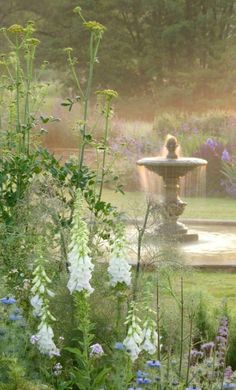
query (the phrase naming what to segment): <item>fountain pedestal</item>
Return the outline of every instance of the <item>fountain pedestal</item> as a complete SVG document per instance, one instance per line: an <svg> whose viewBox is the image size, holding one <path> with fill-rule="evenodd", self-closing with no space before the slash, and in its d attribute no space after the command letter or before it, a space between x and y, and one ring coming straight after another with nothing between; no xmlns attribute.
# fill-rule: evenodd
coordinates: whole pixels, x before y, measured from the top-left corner
<svg viewBox="0 0 236 390"><path fill-rule="evenodd" d="M145 166L149 170L153 171L163 178L164 184L164 199L161 203L160 210L162 221L157 227L156 230L161 238L168 238L180 241L193 241L198 239L198 234L188 234L186 226L178 221L179 216L182 215L187 203L181 200L179 195L180 191L180 177L185 176L187 172L188 172L199 166L203 166L207 164L206 160L195 158L178 158L176 151L178 144L176 138L170 135L165 146L166 146L168 153L166 158L157 157L155 158L145 158L138 161L137 164Z"/></svg>

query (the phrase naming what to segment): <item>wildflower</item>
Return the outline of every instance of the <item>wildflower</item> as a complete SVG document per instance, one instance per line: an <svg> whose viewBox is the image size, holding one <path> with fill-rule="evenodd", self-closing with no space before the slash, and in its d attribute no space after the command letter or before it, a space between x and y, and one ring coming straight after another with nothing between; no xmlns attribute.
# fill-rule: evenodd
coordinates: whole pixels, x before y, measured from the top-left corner
<svg viewBox="0 0 236 390"><path fill-rule="evenodd" d="M71 235L72 236L70 245L69 246L70 250L68 256L68 260L70 264L69 268L70 276L67 286L71 293L75 291L83 291L90 294L95 290L90 286L90 281L92 277L92 273L94 266L91 261L89 254L88 242L89 238L89 234L88 229L86 223L82 219L81 214L81 210L83 210L82 197L81 191L78 191L77 198L75 204L75 211L73 220L72 224Z"/></svg>
<svg viewBox="0 0 236 390"><path fill-rule="evenodd" d="M102 96L103 96L109 101L113 99L113 98L117 98L118 97L118 93L114 90L108 89L104 89L106 90L100 90L96 91L96 94Z"/></svg>
<svg viewBox="0 0 236 390"><path fill-rule="evenodd" d="M119 283L123 283L130 287L131 283L131 267L125 259L124 260L125 255L124 250L125 242L123 229L123 225L118 225L117 228L116 235L112 249L111 258L109 264L108 271L110 278L110 282L111 286L115 287Z"/></svg>
<svg viewBox="0 0 236 390"><path fill-rule="evenodd" d="M83 23L85 27L86 28L92 32L93 32L100 36L106 31L106 27L104 26L100 23L95 21L88 21Z"/></svg>
<svg viewBox="0 0 236 390"><path fill-rule="evenodd" d="M11 313L13 314L10 314L9 319L11 321L19 321L23 319L24 318L20 315L15 313Z"/></svg>
<svg viewBox="0 0 236 390"><path fill-rule="evenodd" d="M39 336L35 335L32 335L30 338L30 340L31 344L35 345L39 340Z"/></svg>
<svg viewBox="0 0 236 390"><path fill-rule="evenodd" d="M118 283L123 283L130 287L131 283L131 267L125 259L122 259L118 257L112 257L109 264L108 270L110 277L110 282L111 286L115 287Z"/></svg>
<svg viewBox="0 0 236 390"><path fill-rule="evenodd" d="M195 386L197 385L192 385L192 386L185 389L186 390L202 390L199 388Z"/></svg>
<svg viewBox="0 0 236 390"><path fill-rule="evenodd" d="M151 360L147 361L147 363L148 367L155 368L160 368L161 366L160 362L157 360Z"/></svg>
<svg viewBox="0 0 236 390"><path fill-rule="evenodd" d="M130 355L132 361L134 361L138 358L139 354L142 350L141 345L143 341L143 333L141 328L138 323L140 320L136 315L135 313L136 309L134 302L133 304L130 311L129 311L126 323L128 323L128 330L127 335L123 343L125 346L127 351Z"/></svg>
<svg viewBox="0 0 236 390"><path fill-rule="evenodd" d="M148 323L146 322L144 325L143 336L144 340L142 345L142 349L149 353L151 355L152 355L156 352L158 343L158 337L157 332L156 332L154 327L152 326L149 327Z"/></svg>
<svg viewBox="0 0 236 390"><path fill-rule="evenodd" d="M25 31L24 27L20 25L16 24L14 24L10 26L7 30L8 32L16 34L24 33Z"/></svg>
<svg viewBox="0 0 236 390"><path fill-rule="evenodd" d="M82 11L82 8L79 6L75 7L73 10L73 12L76 13L80 15Z"/></svg>
<svg viewBox="0 0 236 390"><path fill-rule="evenodd" d="M215 343L213 342L207 342L209 343L205 343L201 345L201 350L206 351L204 352L209 352L215 347Z"/></svg>
<svg viewBox="0 0 236 390"><path fill-rule="evenodd" d="M95 357L99 357L103 355L104 353L102 346L99 344L97 343L91 346L90 347L91 351L90 352L90 357L97 356Z"/></svg>
<svg viewBox="0 0 236 390"><path fill-rule="evenodd" d="M223 385L223 389L236 389L236 383L224 383Z"/></svg>
<svg viewBox="0 0 236 390"><path fill-rule="evenodd" d="M59 349L58 349L53 341L53 339L54 335L53 330L50 326L43 322L41 326L39 326L39 330L37 334L36 335L38 339L38 342L37 342L39 350L43 354L49 355L50 357L55 355L56 356L60 355Z"/></svg>
<svg viewBox="0 0 236 390"><path fill-rule="evenodd" d="M53 374L54 376L58 376L61 375L62 371L62 367L61 363L56 363L53 367Z"/></svg>
<svg viewBox="0 0 236 390"><path fill-rule="evenodd" d="M39 40L36 38L30 38L25 40L26 44L34 46L36 46L40 44L40 40Z"/></svg>
<svg viewBox="0 0 236 390"><path fill-rule="evenodd" d="M233 371L231 367L232 366L227 366L229 367L226 367L224 374L224 378L227 380L231 380L233 375Z"/></svg>
<svg viewBox="0 0 236 390"><path fill-rule="evenodd" d="M116 342L114 348L118 350L125 350L125 347L123 343L121 342Z"/></svg>
<svg viewBox="0 0 236 390"><path fill-rule="evenodd" d="M224 149L222 153L221 159L222 161L229 162L231 160L229 152L228 153L227 149Z"/></svg>
<svg viewBox="0 0 236 390"><path fill-rule="evenodd" d="M38 326L38 330L37 335L31 336L31 340L32 344L36 344L42 354L46 354L50 356L60 355L59 349L56 346L53 340L54 335L53 330L49 324L50 321L55 321L55 319L51 313L50 314L48 296L52 298L55 294L47 287L51 281L49 277L48 277L44 268L45 258L44 260L41 250L38 255L38 259L36 261L37 266L33 272L34 278L33 278L31 291L33 295L30 300L31 304L34 309L33 314L41 319L41 320Z"/></svg>
<svg viewBox="0 0 236 390"><path fill-rule="evenodd" d="M30 302L34 309L33 311L33 315L36 317L41 316L42 310L43 301L38 294L34 296L30 299Z"/></svg>
<svg viewBox="0 0 236 390"><path fill-rule="evenodd" d="M152 380L148 378L144 377L146 378L138 377L136 380L137 384L151 384L152 382Z"/></svg>
<svg viewBox="0 0 236 390"><path fill-rule="evenodd" d="M16 301L14 298L10 297L3 297L5 298L1 298L0 301L2 304L6 305L10 305L15 303Z"/></svg>
<svg viewBox="0 0 236 390"><path fill-rule="evenodd" d="M69 47L65 48L62 50L66 53L71 53L73 50L73 48Z"/></svg>
<svg viewBox="0 0 236 390"><path fill-rule="evenodd" d="M215 140L211 138L208 138L205 144L209 146L210 148L210 149L214 150L218 144L219 143Z"/></svg>

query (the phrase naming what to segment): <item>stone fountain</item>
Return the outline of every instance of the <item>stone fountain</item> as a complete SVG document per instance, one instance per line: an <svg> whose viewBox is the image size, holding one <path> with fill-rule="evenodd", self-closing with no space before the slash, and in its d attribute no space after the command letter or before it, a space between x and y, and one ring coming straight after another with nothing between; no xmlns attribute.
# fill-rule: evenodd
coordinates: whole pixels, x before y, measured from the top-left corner
<svg viewBox="0 0 236 390"><path fill-rule="evenodd" d="M193 241L198 240L198 234L189 234L186 226L178 221L179 216L183 213L187 203L180 199L180 178L184 176L189 172L198 167L207 165L207 161L199 158L182 157L178 157L176 150L179 146L176 137L168 135L166 143L167 155L166 157L156 157L144 158L138 161L137 164L144 167L162 177L164 185L164 198L160 205L160 207L162 222L157 227L157 232L160 237L173 238L179 241Z"/></svg>

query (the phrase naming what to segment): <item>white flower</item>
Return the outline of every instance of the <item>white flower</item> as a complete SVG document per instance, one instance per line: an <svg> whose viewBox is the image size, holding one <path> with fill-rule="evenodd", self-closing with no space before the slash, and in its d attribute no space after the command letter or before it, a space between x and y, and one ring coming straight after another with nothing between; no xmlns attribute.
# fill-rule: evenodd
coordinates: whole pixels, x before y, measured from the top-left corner
<svg viewBox="0 0 236 390"><path fill-rule="evenodd" d="M126 260L123 259L119 257L112 257L109 264L108 271L108 272L110 276L110 282L111 286L116 286L118 282L119 283L124 283L128 286L132 285L131 284L131 267Z"/></svg>
<svg viewBox="0 0 236 390"><path fill-rule="evenodd" d="M70 277L67 286L71 293L75 291L81 291L86 290L90 294L95 290L90 286L90 281L92 277L92 271L94 267L89 256L80 257L79 250L76 255L75 246L69 254L68 259L70 263L69 269L70 273Z"/></svg>
<svg viewBox="0 0 236 390"><path fill-rule="evenodd" d="M145 327L143 331L143 340L142 349L149 353L151 355L152 355L156 352L158 343L158 335L154 328L150 327Z"/></svg>
<svg viewBox="0 0 236 390"><path fill-rule="evenodd" d="M57 355L56 356L60 355L60 351L59 350L56 346L53 340L54 335L53 331L51 327L45 323L41 323L39 326L39 330L36 336L38 339L37 345L41 353L51 356Z"/></svg>
<svg viewBox="0 0 236 390"><path fill-rule="evenodd" d="M130 355L132 361L135 361L138 357L142 349L141 346L143 339L142 330L136 323L134 327L132 326L129 328L127 336L123 342L123 343L125 346Z"/></svg>
<svg viewBox="0 0 236 390"><path fill-rule="evenodd" d="M141 328L138 323L140 322L140 320L137 316L136 314L137 310L135 302L131 302L131 308L128 312L127 320L126 320L125 324L128 324L128 329L127 336L123 342L124 346L126 347L127 351L130 355L132 361L135 361L138 357L138 356L142 349L141 345L143 341L143 332Z"/></svg>
<svg viewBox="0 0 236 390"><path fill-rule="evenodd" d="M86 291L89 295L95 290L90 286L90 281L92 277L92 273L94 266L89 255L90 251L88 245L89 237L89 233L86 222L82 220L81 212L83 209L83 197L81 191L78 191L77 198L75 204L75 210L73 219L72 223L71 236L71 241L69 247L70 250L68 255L69 269L70 275L69 280L67 286L71 293L75 291Z"/></svg>
<svg viewBox="0 0 236 390"><path fill-rule="evenodd" d="M30 302L34 309L33 311L33 315L36 317L41 316L42 314L42 310L43 302L42 297L41 299L39 295L37 295L33 296L30 300Z"/></svg>

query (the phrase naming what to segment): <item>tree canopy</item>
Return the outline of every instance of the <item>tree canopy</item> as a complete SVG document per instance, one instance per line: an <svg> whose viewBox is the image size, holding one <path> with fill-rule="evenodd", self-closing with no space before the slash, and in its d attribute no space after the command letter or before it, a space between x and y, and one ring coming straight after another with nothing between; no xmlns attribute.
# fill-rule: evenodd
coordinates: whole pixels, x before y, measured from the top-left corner
<svg viewBox="0 0 236 390"><path fill-rule="evenodd" d="M40 5L37 0L0 0L1 12L1 26L8 26L19 21L23 23L29 19L35 21L41 44L39 50L40 58L48 60L53 68L65 73L66 59L62 49L69 46L73 48L82 72L87 63L88 34L83 28L83 24L73 12L73 7L81 6L86 20L96 20L107 27L99 57L96 72L96 86L111 87L117 89L119 93L129 96L148 96L162 105L191 108L197 100L200 108L212 100L225 106L234 102L236 74L236 35L235 31L236 13L236 0L230 0L80 0L78 5L78 0L41 0Z"/></svg>

